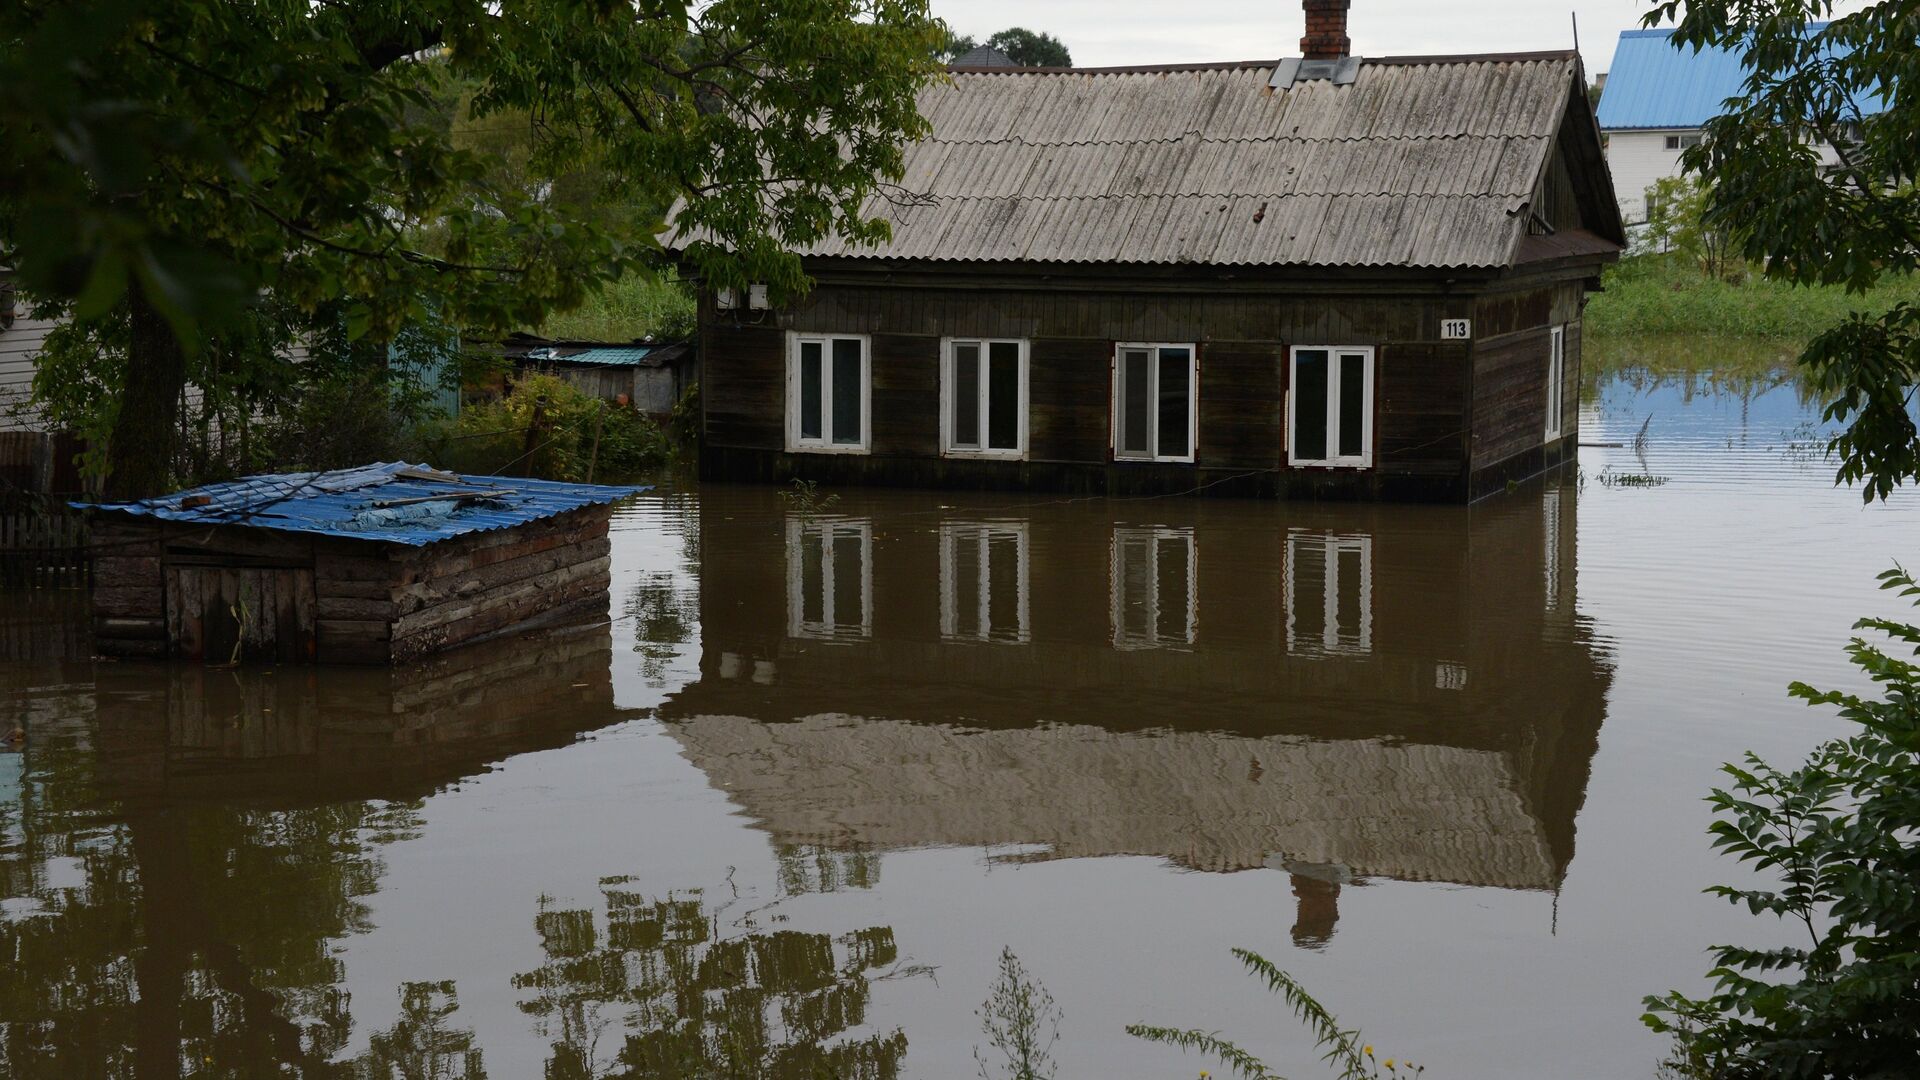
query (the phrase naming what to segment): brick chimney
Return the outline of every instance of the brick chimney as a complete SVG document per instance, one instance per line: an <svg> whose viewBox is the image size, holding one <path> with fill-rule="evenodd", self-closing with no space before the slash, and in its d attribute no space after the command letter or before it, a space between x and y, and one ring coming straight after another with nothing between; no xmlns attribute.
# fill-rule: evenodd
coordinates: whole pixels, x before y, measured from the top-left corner
<svg viewBox="0 0 1920 1080"><path fill-rule="evenodd" d="M1347 12L1352 0L1302 0L1306 19L1305 34L1301 40L1302 55L1305 60L1332 60L1345 58L1350 54L1351 43L1347 33Z"/></svg>

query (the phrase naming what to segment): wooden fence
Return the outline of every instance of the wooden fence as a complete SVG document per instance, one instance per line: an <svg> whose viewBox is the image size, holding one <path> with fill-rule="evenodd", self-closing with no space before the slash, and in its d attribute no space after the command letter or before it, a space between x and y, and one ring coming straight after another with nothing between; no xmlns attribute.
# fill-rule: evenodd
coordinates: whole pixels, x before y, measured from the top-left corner
<svg viewBox="0 0 1920 1080"><path fill-rule="evenodd" d="M70 508L59 498L29 493L0 491L0 586L39 588L87 588L93 564L85 516Z"/></svg>

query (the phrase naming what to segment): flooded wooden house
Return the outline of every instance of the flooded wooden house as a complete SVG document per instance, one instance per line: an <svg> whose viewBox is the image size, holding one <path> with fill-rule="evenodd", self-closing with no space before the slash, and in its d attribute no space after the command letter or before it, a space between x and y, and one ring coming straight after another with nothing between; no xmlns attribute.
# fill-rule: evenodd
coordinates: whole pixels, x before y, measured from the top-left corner
<svg viewBox="0 0 1920 1080"><path fill-rule="evenodd" d="M1577 609L1575 489L1536 481L1511 496L1470 507L1290 506L1278 512L1237 502L1182 500L1008 508L1003 495L930 494L912 509L846 492L828 514L792 515L764 488L703 498L699 532L711 563L700 576L700 678L669 697L660 713L688 758L780 844L880 853L931 846L981 847L1020 861L1133 854L1211 873L1271 869L1293 874L1306 926L1326 916L1342 882L1372 877L1551 892L1565 879L1613 675L1606 649Z"/></svg>
<svg viewBox="0 0 1920 1080"><path fill-rule="evenodd" d="M864 208L891 223L891 240L872 247L827 240L800 251L815 288L801 297L709 290L700 307L706 476L721 478L1124 493L1200 491L1292 497L1466 501L1570 459L1576 442L1582 306L1624 238L1579 55L1572 52L1366 58L1346 55L1345 3L1308 2L1316 24L1300 59L1088 69L957 68L918 97L932 134L906 148L905 176Z"/></svg>
<svg viewBox="0 0 1920 1080"><path fill-rule="evenodd" d="M612 503L641 489L516 478L460 475L402 462L325 472L261 475L135 502L94 505L95 585L93 599L96 648L104 655L166 657L220 663L246 659L333 663L390 663L607 609L610 575L608 527Z"/></svg>

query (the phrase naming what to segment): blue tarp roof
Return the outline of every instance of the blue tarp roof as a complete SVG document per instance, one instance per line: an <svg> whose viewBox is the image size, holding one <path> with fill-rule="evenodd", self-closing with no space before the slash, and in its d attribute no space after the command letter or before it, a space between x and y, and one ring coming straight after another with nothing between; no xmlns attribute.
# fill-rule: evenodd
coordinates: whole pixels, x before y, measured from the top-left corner
<svg viewBox="0 0 1920 1080"><path fill-rule="evenodd" d="M637 366L650 354L664 346L658 345L610 348L589 348L573 351L554 348L536 348L527 353L528 359L537 361L591 364L610 366Z"/></svg>
<svg viewBox="0 0 1920 1080"><path fill-rule="evenodd" d="M477 476L439 472L427 466L393 462L335 471L260 475L183 491L157 498L125 503L73 504L98 510L194 524L231 525L421 546L471 533L509 528L592 505L606 504L647 489L643 487L594 485L509 477Z"/></svg>
<svg viewBox="0 0 1920 1080"><path fill-rule="evenodd" d="M1746 74L1740 53L1710 47L1697 53L1689 46L1674 47L1670 29L1622 31L1598 109L1598 118L1601 129L1695 129L1724 111L1723 102L1742 93ZM1877 99L1862 103L1863 112L1874 113L1884 108ZM1829 24L1823 22L1808 24L1808 33L1818 33Z"/></svg>

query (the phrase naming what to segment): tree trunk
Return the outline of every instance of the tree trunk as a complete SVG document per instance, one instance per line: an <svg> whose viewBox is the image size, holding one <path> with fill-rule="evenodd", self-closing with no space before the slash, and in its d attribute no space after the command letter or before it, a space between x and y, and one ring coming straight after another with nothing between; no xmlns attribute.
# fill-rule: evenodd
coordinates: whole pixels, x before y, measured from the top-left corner
<svg viewBox="0 0 1920 1080"><path fill-rule="evenodd" d="M153 306L137 278L130 283L128 296L130 323L126 381L108 447L108 475L104 486L107 499L117 500L146 498L166 493L171 485L170 467L175 457L179 400L186 381L186 361L182 347L164 316Z"/></svg>

